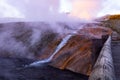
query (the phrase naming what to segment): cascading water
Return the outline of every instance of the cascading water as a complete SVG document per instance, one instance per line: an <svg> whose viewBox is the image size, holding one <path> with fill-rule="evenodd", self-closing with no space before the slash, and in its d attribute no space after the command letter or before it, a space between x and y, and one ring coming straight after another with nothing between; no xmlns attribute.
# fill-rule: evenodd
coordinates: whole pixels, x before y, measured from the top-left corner
<svg viewBox="0 0 120 80"><path fill-rule="evenodd" d="M70 34L68 35L64 38L63 39L59 45L57 47L53 53L49 58L43 60L37 61L34 62L30 64L25 66L26 67L39 66L42 64L50 62L57 53L59 51L65 46L68 41L72 36L74 34Z"/></svg>

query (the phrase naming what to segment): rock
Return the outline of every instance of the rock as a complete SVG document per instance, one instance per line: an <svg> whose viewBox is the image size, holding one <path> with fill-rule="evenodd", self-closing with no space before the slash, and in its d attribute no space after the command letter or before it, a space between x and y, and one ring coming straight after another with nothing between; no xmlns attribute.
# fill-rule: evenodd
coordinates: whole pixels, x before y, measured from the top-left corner
<svg viewBox="0 0 120 80"><path fill-rule="evenodd" d="M40 62L38 63L41 63L43 61L47 61L51 63L48 65L61 69L66 69L70 70L74 72L80 73L85 75L89 75L92 70L94 63L95 63L101 49L104 43L107 38L107 36L111 34L111 30L107 28L99 27L92 27L90 28L84 28L76 32L78 33L74 34L68 34L72 36L68 39L68 40L66 44L64 44L56 53L56 50L60 43L62 43L62 39L61 42L59 40L55 41L53 41L53 43L47 48L45 52L49 53L50 54L51 54L51 56L49 55L43 55L39 56L40 59L44 57L45 58ZM52 52L51 50L52 48ZM50 57L52 56L52 58Z"/></svg>
<svg viewBox="0 0 120 80"><path fill-rule="evenodd" d="M22 57L31 59L40 60L38 63L49 63L49 65L60 69L67 69L77 73L80 73L85 75L89 75L96 60L99 54L99 52L105 41L107 37L107 36L111 34L111 30L107 28L104 28L100 26L95 25L95 28L90 26L94 26L94 24L90 23L92 24L87 25L83 28L78 30L70 28L67 28L70 26L66 24L60 26L64 28L62 30L63 34L57 31L54 30L58 30L53 28L52 27L53 25L47 23L41 22L34 23L30 22L16 22L14 23L8 23L0 24L0 44L1 42L0 49L0 56L9 57ZM64 30L65 28L65 32Z"/></svg>
<svg viewBox="0 0 120 80"><path fill-rule="evenodd" d="M92 52L91 47L92 49L91 45L92 47L92 41L88 39L83 36L77 35L73 36L71 38L65 46L57 53L56 54L52 60L51 64L49 65L51 65L58 68L63 69L68 69L73 71L76 72L84 74L89 74L90 69L91 71L92 65L94 61L92 61Z"/></svg>
<svg viewBox="0 0 120 80"><path fill-rule="evenodd" d="M117 14L113 15L107 15L102 18L102 20L97 19L99 20L97 21L102 23L100 24L104 27L107 27L112 29L114 31L113 36L113 38L111 39L116 40L120 40L120 26L119 28L120 24L120 14Z"/></svg>
<svg viewBox="0 0 120 80"><path fill-rule="evenodd" d="M103 47L97 60L92 71L90 75L89 80L116 80L115 76L114 67L112 55L111 48L111 36L109 36L109 37L105 43Z"/></svg>

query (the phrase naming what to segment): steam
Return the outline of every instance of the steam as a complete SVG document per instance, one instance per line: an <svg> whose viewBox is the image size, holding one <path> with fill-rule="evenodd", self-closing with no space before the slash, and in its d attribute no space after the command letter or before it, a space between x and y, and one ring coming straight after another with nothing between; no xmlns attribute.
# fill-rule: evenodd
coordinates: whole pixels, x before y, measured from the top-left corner
<svg viewBox="0 0 120 80"><path fill-rule="evenodd" d="M0 0L0 13L1 17L0 15L1 18L8 17L22 18L24 18L24 15L18 10L16 9L18 8L13 7L15 6L10 5L6 2L4 1L6 0Z"/></svg>
<svg viewBox="0 0 120 80"><path fill-rule="evenodd" d="M20 1L14 0L0 0L0 18L21 18L16 21L41 21L41 23L19 23L4 24L0 24L1 29L0 33L0 52L2 53L3 51L3 54L1 54L0 55L7 56L5 55L12 56L17 56L30 58L34 59L35 58L34 51L37 51L37 53L40 54L43 52L39 49L44 49L45 46L47 46L46 41L48 40L41 41L43 36L45 37L46 35L49 36L47 29L50 30L48 29L52 30L52 33L49 34L58 35L54 33L58 33L67 34L68 31L70 33L74 31L73 29L80 29L81 25L79 24L86 21L81 21L80 19L91 19L95 18L97 16L102 16L108 13L115 13L120 12L120 11L117 10L120 9L119 2L119 0L113 0L115 1L109 0L105 1L101 0L66 0L66 2L63 7L59 7L62 6L63 6L63 3L61 3L59 2L64 0L18 0ZM56 49L50 57L44 60L36 62L30 65L35 65L41 63L50 62L54 56L67 42L70 39L72 35L67 35L69 36L66 36L56 48ZM38 44L44 44L46 45L41 48L40 48L37 50ZM70 12L70 16L69 17L65 12ZM64 8L65 7L67 7L66 8L64 13L61 8L65 9ZM66 3L67 4L67 1L69 6L65 6ZM46 21L43 24L42 22ZM58 22L59 23L54 23L54 22ZM75 19L77 18L81 18L79 19ZM14 19L10 20L13 21L13 20ZM50 42L53 40L49 41Z"/></svg>
<svg viewBox="0 0 120 80"><path fill-rule="evenodd" d="M24 14L26 19L42 19L54 14L57 14L58 13L59 5L59 0L49 0L49 3L48 0L22 0L18 1L14 0L7 0L8 3L15 7L23 14Z"/></svg>
<svg viewBox="0 0 120 80"><path fill-rule="evenodd" d="M25 22L26 20L29 21L27 20L32 21L61 21L65 22L63 21L68 21L72 20L73 22L73 17L71 20L66 14L62 13L59 13L60 4L60 0L48 0L50 1L46 0L22 0L18 1L14 0L0 0L1 4L0 2L1 6L0 4L0 12L1 16L0 17L6 18L4 17L11 18L22 18Z"/></svg>
<svg viewBox="0 0 120 80"><path fill-rule="evenodd" d="M60 22L62 23L56 23L40 22L15 22L13 23L0 23L0 52L0 56L9 57L22 57L32 59L36 59L38 55L43 55L45 50L48 46L48 42L49 44L53 41L57 39L56 38L63 36L64 36L70 33L74 33L75 29L74 28L78 29L79 26L81 29L81 25L78 24L80 23L66 23ZM71 36L72 35L68 35L69 36L66 36L56 48L56 49L51 56L47 59L43 60L43 62L49 62L53 57L67 42Z"/></svg>
<svg viewBox="0 0 120 80"><path fill-rule="evenodd" d="M21 18L27 20L50 21L51 21L51 19L56 21L57 20L61 21L64 20L69 20L72 18L68 18L71 17L72 16L76 18L87 19L91 19L96 17L101 16L108 14L119 14L120 12L120 1L118 0L18 0L20 1L12 0L0 0L0 17L3 18L7 17L8 18ZM70 16L68 17L67 14L64 13L69 12L70 14Z"/></svg>

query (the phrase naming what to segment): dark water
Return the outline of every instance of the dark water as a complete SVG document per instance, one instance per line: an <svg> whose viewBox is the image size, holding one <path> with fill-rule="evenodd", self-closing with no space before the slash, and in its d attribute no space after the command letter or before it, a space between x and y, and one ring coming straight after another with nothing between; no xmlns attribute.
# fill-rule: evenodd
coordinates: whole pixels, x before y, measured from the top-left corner
<svg viewBox="0 0 120 80"><path fill-rule="evenodd" d="M39 67L35 67L23 68L23 66L30 63L34 61L35 60L31 60L23 58L2 58L1 56L0 61L0 80L88 80L88 76L87 76L80 74L72 72L68 70L62 70L58 69L45 65Z"/></svg>
<svg viewBox="0 0 120 80"><path fill-rule="evenodd" d="M112 42L112 52L114 65L115 71L116 80L120 80L120 41L118 41L114 42L116 41Z"/></svg>

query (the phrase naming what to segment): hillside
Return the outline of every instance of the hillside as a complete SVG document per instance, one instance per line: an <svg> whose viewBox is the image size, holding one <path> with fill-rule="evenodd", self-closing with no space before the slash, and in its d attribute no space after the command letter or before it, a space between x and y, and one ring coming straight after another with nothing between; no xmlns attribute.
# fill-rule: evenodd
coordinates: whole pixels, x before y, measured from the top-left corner
<svg viewBox="0 0 120 80"><path fill-rule="evenodd" d="M110 28L113 30L113 36L112 34L113 38L112 36L113 40L120 40L120 23L119 25L120 21L120 14L115 14L117 15L107 15L102 17L96 20L101 23L102 26Z"/></svg>

